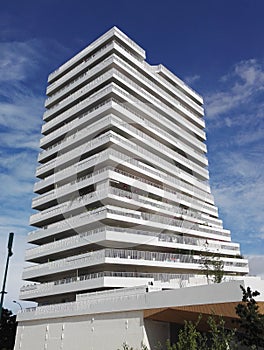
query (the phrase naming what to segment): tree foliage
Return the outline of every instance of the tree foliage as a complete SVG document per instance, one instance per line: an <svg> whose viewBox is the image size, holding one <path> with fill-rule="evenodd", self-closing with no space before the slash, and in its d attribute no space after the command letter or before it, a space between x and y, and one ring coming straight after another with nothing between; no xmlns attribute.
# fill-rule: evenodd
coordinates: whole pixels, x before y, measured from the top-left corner
<svg viewBox="0 0 264 350"><path fill-rule="evenodd" d="M123 343L122 348L120 349L117 350L134 350L134 348L129 346L127 343ZM148 350L148 348L143 344L141 344L141 346L140 350Z"/></svg>
<svg viewBox="0 0 264 350"><path fill-rule="evenodd" d="M200 316L195 324L193 322L189 321L185 321L184 323L184 327L179 332L178 340L175 347L175 350L191 350L204 349L206 343L206 339L197 329L201 317ZM174 350L173 347L172 350Z"/></svg>
<svg viewBox="0 0 264 350"><path fill-rule="evenodd" d="M235 341L235 336L236 330L227 330L225 327L225 322L223 318L221 317L210 316L207 322L210 328L209 332L209 336L210 346L208 349L217 350L232 350L237 349L237 345Z"/></svg>
<svg viewBox="0 0 264 350"><path fill-rule="evenodd" d="M234 339L235 331L230 331L225 329L225 322L222 317L216 317L212 315L208 318L207 322L209 327L209 332L206 334L202 333L198 330L198 326L201 319L201 315L198 319L196 323L189 321L185 321L184 327L179 331L178 340L175 344L171 344L168 341L166 345L166 350L201 350L199 349L208 350L233 350L237 349Z"/></svg>
<svg viewBox="0 0 264 350"><path fill-rule="evenodd" d="M0 350L12 350L14 346L15 341L16 329L17 328L16 315L12 315L12 313L10 310L2 308L2 315L0 325Z"/></svg>
<svg viewBox="0 0 264 350"><path fill-rule="evenodd" d="M258 291L251 292L250 286L245 289L243 286L240 286L243 294L242 303L238 304L236 308L236 312L239 317L238 323L240 332L239 337L242 344L253 349L259 349L264 348L264 315L259 312L259 306L254 298L260 294Z"/></svg>
<svg viewBox="0 0 264 350"><path fill-rule="evenodd" d="M211 275L214 283L221 283L223 279L224 275L224 262L216 255L211 253L206 249L205 251L201 253L200 258L201 264L201 268L203 271L207 279L208 285L210 281L210 279Z"/></svg>

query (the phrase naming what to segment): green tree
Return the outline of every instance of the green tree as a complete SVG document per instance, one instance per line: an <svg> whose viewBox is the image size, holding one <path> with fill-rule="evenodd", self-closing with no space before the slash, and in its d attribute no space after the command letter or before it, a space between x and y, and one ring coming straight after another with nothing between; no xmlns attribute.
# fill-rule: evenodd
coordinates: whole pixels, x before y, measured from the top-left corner
<svg viewBox="0 0 264 350"><path fill-rule="evenodd" d="M175 349L172 348L168 350L192 350L205 349L206 339L197 329L197 327L200 321L201 317L199 317L196 323L194 323L190 321L185 321L184 324L184 328L179 331L178 340Z"/></svg>
<svg viewBox="0 0 264 350"><path fill-rule="evenodd" d="M258 291L251 292L250 286L245 289L243 286L240 286L243 294L242 303L238 304L236 308L236 312L239 317L238 323L240 332L239 337L241 344L245 345L250 349L260 349L264 348L264 315L260 313L257 303L254 298L260 294Z"/></svg>
<svg viewBox="0 0 264 350"><path fill-rule="evenodd" d="M205 346L207 340L205 336L201 334L199 330L197 328L200 322L202 316L200 315L195 323L191 321L184 321L184 325L179 331L178 336L178 340L175 344L171 344L169 340L167 340L166 345L166 350L196 350L201 349L208 350ZM163 348L160 345L158 348L160 350Z"/></svg>
<svg viewBox="0 0 264 350"><path fill-rule="evenodd" d="M179 332L178 336L178 340L175 344L171 344L168 340L166 346L166 350L196 350L200 349L207 350L234 350L238 348L235 341L235 330L227 330L225 327L225 320L221 317L217 317L212 315L208 318L207 322L209 326L209 330L206 335L200 332L197 328L201 319L200 315L196 323L189 321L185 321L184 326ZM163 348L160 346L159 350Z"/></svg>
<svg viewBox="0 0 264 350"><path fill-rule="evenodd" d="M223 279L224 275L224 262L218 258L213 258L215 259L211 261L211 264L213 269L212 273L213 277L213 282L216 283L221 283Z"/></svg>
<svg viewBox="0 0 264 350"><path fill-rule="evenodd" d="M17 328L16 315L12 315L12 313L9 309L5 309L3 307L2 314L0 325L0 350L12 350L14 346L15 341L16 329Z"/></svg>
<svg viewBox="0 0 264 350"><path fill-rule="evenodd" d="M208 349L217 350L225 350L230 349L231 350L237 349L237 346L235 342L235 336L236 330L227 330L225 327L225 322L223 318L221 317L216 318L215 316L210 316L207 322L210 328L209 332L210 338L210 348Z"/></svg>
<svg viewBox="0 0 264 350"><path fill-rule="evenodd" d="M210 276L214 277L213 278L213 282L216 283L221 283L223 279L224 275L224 262L216 255L208 251L207 244L204 251L200 254L201 268L203 271L207 279L207 280L208 285L210 281Z"/></svg>

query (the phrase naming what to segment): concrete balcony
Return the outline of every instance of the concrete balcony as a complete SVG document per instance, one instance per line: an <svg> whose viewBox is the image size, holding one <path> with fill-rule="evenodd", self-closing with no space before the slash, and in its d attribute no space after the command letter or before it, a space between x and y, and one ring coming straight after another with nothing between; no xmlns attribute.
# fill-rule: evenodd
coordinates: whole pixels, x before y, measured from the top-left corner
<svg viewBox="0 0 264 350"><path fill-rule="evenodd" d="M99 153L73 165L48 176L44 179L35 184L34 189L35 193L44 189L44 188L62 180L76 175L79 169L86 167L93 161L101 161L100 158L107 159L107 151L109 151L108 158L111 154L119 158L116 163L131 161L135 156L144 159L148 157L147 159L152 159L154 165L159 169L166 170L170 175L165 175L165 178L171 177L176 174L179 178L190 183L191 185L186 184L186 187L191 189L193 191L196 186L201 190L208 191L208 185L207 185L170 163L139 146L113 133L110 135L112 144L116 144L118 148L124 149L125 153L129 152L130 156L110 149ZM44 176L48 169L48 166L54 166L58 163L54 159L51 164L44 164L38 171L38 176ZM154 167L153 169L158 172Z"/></svg>
<svg viewBox="0 0 264 350"><path fill-rule="evenodd" d="M72 163L76 162L77 163L79 159L87 153L88 153L98 148L103 146L112 141L111 140L112 132L108 131L94 139L74 148L68 152L62 154L44 164L37 167L36 174L37 177L45 177L46 174L54 173L54 170L64 168L66 167L68 163Z"/></svg>
<svg viewBox="0 0 264 350"><path fill-rule="evenodd" d="M137 79L140 83L140 85L144 84L147 88L152 90L156 93L158 91L160 96L165 99L171 104L175 106L181 111L185 113L200 125L204 128L204 121L200 118L196 118L198 117L194 114L198 114L200 117L203 116L204 112L202 107L195 103L182 93L179 90L173 91L177 99L166 93L164 89L160 88L156 82L155 83L146 76L142 74L137 70L123 60L115 56L115 60L122 69L126 71L127 75ZM186 104L180 103L179 99L185 102ZM168 89L168 83L165 88ZM157 76L154 75L156 79L157 81ZM145 70L146 74L149 72Z"/></svg>
<svg viewBox="0 0 264 350"><path fill-rule="evenodd" d="M102 45L110 40L115 41L115 37L129 47L129 50L133 56L139 58L137 59L141 61L145 59L145 52L142 48L129 38L117 28L114 27L106 33L87 47L82 51L69 60L63 65L49 75L48 81L51 82L58 78L58 77L62 75L73 66L73 68L76 64L80 64L84 59L89 59L89 55L91 52L93 56L95 54L100 50L108 44Z"/></svg>
<svg viewBox="0 0 264 350"><path fill-rule="evenodd" d="M70 122L69 122L41 138L40 143L40 147L45 148L43 152L50 150L54 147L54 148L58 147L63 140L61 140L63 136L67 138L67 134L72 133L73 130L77 131L78 129L83 127L94 122L96 118L99 119L109 113L108 111L112 104L111 103L112 99L109 98L86 111ZM55 142L58 138L60 141ZM52 146L46 146L50 144Z"/></svg>
<svg viewBox="0 0 264 350"><path fill-rule="evenodd" d="M76 78L71 79L69 83L61 88L56 92L46 99L45 103L45 107L48 108L53 104L57 102L62 99L73 90L75 90L80 86L82 86L88 81L92 78L97 75L101 72L106 69L106 67L112 64L113 62L113 56L112 58L111 56L106 59L94 67L90 69L89 70L89 65L87 60L85 63L86 68L84 72ZM65 76L61 79L65 81L66 77ZM42 119L47 120L45 116L44 118ZM82 71L84 67L82 65ZM71 74L73 74L73 71L71 71Z"/></svg>
<svg viewBox="0 0 264 350"><path fill-rule="evenodd" d="M74 292L111 287L116 288L129 287L135 290L138 288L152 284L156 281L159 285L162 284L165 288L170 282L170 288L181 288L190 284L195 277L191 274L180 274L158 273L123 272L105 271L101 272L95 273L64 279L63 279L48 283L27 285L22 287L20 291L20 299L25 300L33 300L45 295L51 296L69 292ZM96 292L94 293L89 293L89 300L99 301L105 292ZM123 290L119 289L111 292L116 294L117 298L122 298ZM55 305L51 305L47 306L41 306L36 309L44 309L57 307ZM83 294L81 295L77 295L78 300L82 300L87 294ZM25 309L24 312L29 312L30 310L35 308ZM206 284L206 278L202 283Z"/></svg>
<svg viewBox="0 0 264 350"><path fill-rule="evenodd" d="M191 88L175 75L168 71L175 82L178 82L174 85L169 84L159 73L159 72L167 69L161 65L155 67L154 71L152 66L145 62L141 62L136 58L132 55L128 53L126 49L118 42L115 43L119 46L118 50L119 54L118 58L121 55L130 61L133 64L129 66L130 70L138 74L140 70L142 79L147 79L151 76L152 80L156 80L159 85L163 85L165 89L163 90L168 90L187 104L196 109L201 114L203 114L203 108L200 106L203 104L203 100L201 96ZM135 69L131 66L137 66L139 69ZM185 91L188 93L185 94L181 91Z"/></svg>
<svg viewBox="0 0 264 350"><path fill-rule="evenodd" d="M50 119L42 126L42 133L47 132L52 124L53 126L55 121L59 119L55 117L59 114L60 117L65 117L62 119L66 120L65 116L72 112L74 112L76 108L79 104L83 102L76 103L79 99L85 97L89 99L93 97L98 92L91 92L98 88L102 85L105 85L108 80L112 78L113 74L113 70L109 70L101 75L72 94L50 108L45 111L43 117L45 119ZM54 117L51 119L52 115Z"/></svg>
<svg viewBox="0 0 264 350"><path fill-rule="evenodd" d="M125 105L120 105L113 99L111 99L112 103L109 107L109 113L119 114L122 113L122 118L125 118L128 122L126 123L121 119L113 115L108 115L103 117L91 124L74 133L72 133L68 136L44 150L39 154L38 161L42 161L51 156L59 151L62 152L67 146L67 148L77 142L80 143L83 137L91 135L91 137L105 128L110 125L115 121L115 125L122 126L128 133L127 128L138 135L144 135L144 137L158 145L161 145L157 141L143 133L131 125L132 124L137 123L148 130L148 132L152 131L153 135L157 136L163 139L166 143L170 143L173 147L177 147L186 153L192 161L199 162L203 167L208 165L208 161L204 155L178 140L177 141L168 133L147 120L136 114L137 112ZM160 147L164 147L163 143Z"/></svg>
<svg viewBox="0 0 264 350"><path fill-rule="evenodd" d="M239 244L231 242L223 242L211 240L207 240L202 238L191 237L174 234L168 234L127 228L104 226L102 226L96 229L83 232L68 238L27 249L26 252L26 261L40 262L47 257L60 254L66 254L75 255L83 248L89 249L90 245L98 244L102 247L117 247L124 248L136 246L147 247L151 246L153 251L154 250L159 248L190 250L203 252L206 245L207 251L213 254L217 255L221 254L235 257L240 254Z"/></svg>
<svg viewBox="0 0 264 350"><path fill-rule="evenodd" d="M30 300L32 301L37 300L42 297L51 297L55 295L66 294L78 293L82 292L96 289L111 288L119 288L139 286L146 285L154 280L151 276L133 277L128 278L126 277L113 276L103 276L103 273L97 273L97 277L96 274L85 275L80 277L58 280L58 281L42 284L29 285L21 288L20 293L19 299L24 300Z"/></svg>
<svg viewBox="0 0 264 350"><path fill-rule="evenodd" d="M143 121L148 124L149 122L146 118L142 118L143 114L149 114L151 117L158 124L152 124L155 129L157 125L162 126L162 130L172 131L176 133L178 142L184 141L184 145L190 145L195 153L195 157L198 158L206 152L206 145L167 119L145 104L143 104L137 99L113 83L111 84L113 93L122 99L126 98L127 102L123 103L121 107L120 102L114 99L109 99L90 109L89 111L82 114L77 118L47 135L42 138L40 142L40 147L43 147L62 135L64 135L74 128L79 128L89 120L93 120L96 109L98 113L98 119L102 114L103 112L107 110L107 107L112 108L119 113L122 113L122 118L128 114L128 110L134 119L136 114L138 116L138 111L142 111L139 116L141 121L140 125ZM137 107L129 107L129 105L135 106ZM56 145L52 144L51 148ZM58 116L54 119L60 118ZM198 146L199 151L196 150Z"/></svg>
<svg viewBox="0 0 264 350"><path fill-rule="evenodd" d="M194 90L175 75L164 66L161 64L160 63L156 72L158 74L162 77L164 77L163 79L167 81L165 82L169 81L167 79L167 76L171 82L172 80L176 86L178 86L196 101L200 104L202 105L203 103L203 98Z"/></svg>
<svg viewBox="0 0 264 350"><path fill-rule="evenodd" d="M111 249L103 249L101 250L69 257L63 259L41 264L28 267L24 269L22 278L25 280L41 276L47 276L49 275L60 274L65 271L75 271L77 268L81 275L81 269L90 266L106 264L128 265L147 266L150 268L157 266L175 269L179 268L190 269L199 269L200 260L199 257L195 258L190 255L176 254L133 250ZM184 264L184 266L180 265Z"/></svg>
<svg viewBox="0 0 264 350"><path fill-rule="evenodd" d="M133 187L145 191L146 189L145 183L148 187L148 190L147 194L159 195L164 200L170 200L176 203L184 204L197 211L193 213L194 217L197 217L197 212L204 212L210 214L216 214L216 208L210 204L203 201L202 202L197 199L194 199L193 194L195 191L193 189L191 197L181 193L176 190L173 190L165 185L158 185L158 184L137 176L133 175L128 172L122 171L117 168L110 167L106 168L100 169L99 173L108 170L108 172L100 176L101 182L107 175L109 179L129 185L133 178ZM82 179L75 180L75 181L58 188L50 194L50 198L43 194L44 204L49 200L59 199L61 196L78 191L84 185L91 182L90 178L93 176L93 183L97 182L95 177L98 173L86 176ZM43 219L46 211L40 212L42 213L32 215L30 223L35 224L38 222L33 220L36 218ZM171 211L176 213L179 207L171 206ZM56 207L52 207L52 209L47 209L48 213L54 212ZM131 195L124 191L123 194L126 197ZM160 209L163 204L157 202ZM63 206L67 208L70 206L65 203ZM59 213L62 214L65 212L60 210ZM115 189L116 193L119 190ZM111 192L109 188L109 195ZM130 194L132 195L136 196L136 194ZM147 201L150 201L149 197ZM156 202L153 199L152 202ZM59 206L62 208L62 204ZM41 202L37 204L40 205ZM114 156L115 152L113 152Z"/></svg>
<svg viewBox="0 0 264 350"><path fill-rule="evenodd" d="M170 133L174 133L178 139L182 140L199 151L201 153L205 153L207 150L206 145L191 133L187 132L176 124L172 122L162 114L157 112L154 108L150 107L153 104L149 103L144 103L134 96L115 84L114 87L114 91L115 95L119 96L126 101L122 104L125 108L131 105L133 109L134 114L138 109L143 115L147 115L148 119L155 121L156 125L158 125Z"/></svg>
<svg viewBox="0 0 264 350"><path fill-rule="evenodd" d="M121 181L127 183L131 182L127 177L140 180L142 182L151 184L152 183L142 177L140 178L135 176L131 173L119 170L118 168L109 166L110 167L105 167L61 186L57 186L56 189L40 195L32 200L32 208L37 209L47 205L54 200L61 200L61 198L77 191L94 183L105 180L107 178ZM165 184L160 187L163 188L167 185L171 187L177 188L180 192L184 192L191 196L203 201L202 206L210 204L213 205L214 203L212 195L209 193L204 192L193 186L179 180L172 176L166 175L156 169L147 167L134 159L129 159L122 165L126 165L131 171L136 171L148 176L159 182L161 181ZM36 184L35 191L45 187L45 182L47 187L55 179L52 176ZM119 159L119 152L112 150L110 151L104 151L109 157L113 156L115 158ZM209 222L213 220L210 216L204 218L205 221ZM119 173L123 175L117 178L115 173ZM218 225L219 218L216 222L211 222L215 225ZM153 183L156 188L158 183Z"/></svg>
<svg viewBox="0 0 264 350"><path fill-rule="evenodd" d="M67 231L75 233L79 230L83 230L86 225L91 225L91 227L96 226L96 223L100 220L105 220L107 217L107 210L103 207L98 209L97 209L77 215L73 217L66 220L59 221L61 222L51 224L39 229L29 232L27 242L35 244L41 243L42 244L49 242L51 237L55 237L62 232Z"/></svg>
<svg viewBox="0 0 264 350"><path fill-rule="evenodd" d="M117 207L115 206L107 205L91 211L85 212L58 222L50 224L41 229L39 229L29 233L28 240L29 243L46 243L63 232L80 232L89 224L95 224L99 220L103 223L108 223L109 220L115 220L115 222L120 222L124 226L141 226L143 230L149 230L149 229L160 232L164 230L192 236L201 237L207 239L212 239L231 242L230 231L219 228L190 223L177 219L171 217L154 214L144 213L139 211Z"/></svg>
<svg viewBox="0 0 264 350"><path fill-rule="evenodd" d="M148 104L153 105L158 109L162 110L166 114L170 115L177 123L179 123L191 133L197 134L201 139L205 140L205 133L201 128L204 128L204 122L201 118L197 118L197 123L199 119L200 129L174 110L164 103L159 99L155 97L150 93L145 90L128 78L123 74L116 70L115 70L114 74L114 78L118 79L121 84L134 91L135 96L142 96ZM185 109L184 114L188 115L190 118L194 118L194 115ZM181 106L179 104L179 111Z"/></svg>
<svg viewBox="0 0 264 350"><path fill-rule="evenodd" d="M68 178L70 179L69 182L76 181L77 175L80 171L87 170L95 166L100 166L98 165L109 159L109 152L110 151L106 150L83 160L73 165L48 176L40 181L36 182L34 186L34 190L36 193L45 191L47 187L53 186L57 187L56 184L63 180L64 182Z"/></svg>
<svg viewBox="0 0 264 350"><path fill-rule="evenodd" d="M41 226L45 225L45 223L59 218L68 216L73 214L76 209L82 209L93 202L102 200L110 202L118 197L118 200L125 203L119 204L133 209L134 208L143 207L148 210L159 212L164 214L178 216L191 222L202 223L201 217L201 213L191 210L185 210L175 205L170 204L150 198L149 196L156 194L150 187L144 195L143 193L139 195L131 192L122 190L108 185L109 181L108 180L97 185L97 190L88 194L81 196L73 200L68 201L52 207L35 214L31 215L30 221L30 225Z"/></svg>
<svg viewBox="0 0 264 350"><path fill-rule="evenodd" d="M113 134L112 137L113 138L112 142L117 144L122 150L125 153L131 154L131 157L140 157L140 159L150 159L154 166L159 169L163 169L170 174L174 175L174 174L183 180L194 183L199 187L198 183L202 183L204 179L205 180L209 179L208 169L203 169L199 167L199 174L203 180L200 180L196 177L193 176L181 169L180 169L175 165L173 163L163 159L162 157L158 156L142 147L132 142L127 139L116 134ZM184 156L182 160L179 154L177 160L182 162L183 160L188 163L190 168L191 161L188 161ZM168 155L166 159L171 159ZM197 167L197 174L198 172L198 165Z"/></svg>
<svg viewBox="0 0 264 350"><path fill-rule="evenodd" d="M111 78L118 80L121 84L125 82L125 85L130 86L135 92L136 96L141 95L146 99L147 103L153 103L158 108L162 109L166 113L170 115L180 123L192 133L198 134L197 135L204 140L205 136L204 132L186 119L180 115L175 116L176 112L164 103L162 102L140 87L130 79L129 80L126 76L115 69L111 69L108 73L103 74L100 78L98 78L93 82L89 84L95 86L106 81ZM48 122L43 126L42 131L44 133L48 131L50 127L60 120L66 121L67 116L72 114L81 103L82 105L85 100L70 108L57 117ZM91 87L87 86L68 98L66 100L73 100L73 95L75 101L79 95L84 96L85 91L89 92ZM45 111L46 115L50 114L55 113L56 107L51 110ZM202 123L201 127L204 127L204 122L198 117L200 123ZM62 107L63 105L63 100L59 106ZM89 99L93 97L93 95L89 97Z"/></svg>
<svg viewBox="0 0 264 350"><path fill-rule="evenodd" d="M136 124L141 125L142 128L146 128L147 132L152 132L152 134L168 143L174 147L178 148L187 153L190 157L190 158L203 165L206 166L208 165L208 161L203 152L199 152L185 143L177 139L163 129L151 122L145 118L143 118L141 114L137 112L135 108L129 107L126 103L121 104L117 104L113 105L113 110L122 115L122 119L127 121L128 124ZM123 125L125 124L123 120Z"/></svg>
<svg viewBox="0 0 264 350"><path fill-rule="evenodd" d="M78 103L64 112L54 118L42 126L42 133L44 134L50 132L54 129L58 128L62 124L66 123L68 119L73 117L75 115L81 114L82 111L87 108L91 105L96 104L99 99L103 99L103 98L107 99L107 95L109 95L112 91L112 86L111 82L110 84L98 91L94 93L88 97L84 100Z"/></svg>
<svg viewBox="0 0 264 350"><path fill-rule="evenodd" d="M204 237L208 239L212 239L226 241L231 241L230 235L230 231L222 228L211 227L203 225L196 223L188 222L171 217L167 217L162 215L151 213L142 212L108 205L106 206L107 210L107 218L123 222L125 220L121 217L126 217L126 222L137 225L142 225L143 229L165 230L172 231L198 237Z"/></svg>
<svg viewBox="0 0 264 350"><path fill-rule="evenodd" d="M85 142L90 133L90 131L95 134L99 129L96 130L96 127L100 129L100 123L105 129L107 125L111 126L115 126L129 135L129 138L133 137L133 139L138 141L137 144L141 144L144 148L149 148L150 152L154 149L154 152L158 153L165 158L166 155L169 160L174 160L195 172L205 179L209 178L208 170L196 164L196 163L189 159L172 150L160 142L140 131L134 127L129 124L124 124L121 119L112 116L108 120L108 124L104 124L107 122L105 120L101 121L93 127L88 128L88 134L83 131L79 136L83 135L83 138L85 138ZM100 142L95 140L87 142L83 145L77 147L73 150L58 156L57 158L50 161L38 167L36 173L36 177L44 177L46 173L50 172L56 165L56 168L62 166L67 161L73 161L76 157L74 154L78 157L84 153L84 150L88 151L92 143L96 144L96 143ZM72 143L76 142L75 137L71 136L71 141ZM117 139L119 135L113 132L112 133ZM70 144L69 142L61 144L65 146ZM78 142L81 142L81 138L77 137Z"/></svg>
<svg viewBox="0 0 264 350"><path fill-rule="evenodd" d="M89 125L77 132L77 130L73 135L72 133L54 146L43 151L39 154L38 159L39 162L42 162L49 158L49 157L57 155L57 157L61 157L59 156L65 153L66 148L68 151L75 147L88 141L94 139L100 132L100 134L110 125L111 121L111 116L106 116L91 125Z"/></svg>
<svg viewBox="0 0 264 350"><path fill-rule="evenodd" d="M22 279L31 279L42 276L55 275L61 274L66 271L76 271L76 268L81 276L82 272L82 268L86 268L91 266L108 264L112 265L128 265L141 267L148 267L150 271L154 267L166 268L167 270L171 270L170 273L174 273L173 270L179 273L178 269L186 271L186 273L189 269L191 274L195 270L201 270L201 257L198 255L165 253L153 251L145 251L126 249L104 249L100 250L74 256L67 257L67 258L28 267L24 269ZM248 273L248 264L246 259L221 258L224 263L223 271L228 272Z"/></svg>
<svg viewBox="0 0 264 350"><path fill-rule="evenodd" d="M113 169L109 167L105 167L75 180L67 184L58 187L54 190L48 192L35 198L33 198L32 203L32 209L38 209L48 207L52 201L57 200L62 201L61 197L62 198L70 194L77 193L79 194L80 189L105 180L110 178L110 174L108 170Z"/></svg>
<svg viewBox="0 0 264 350"><path fill-rule="evenodd" d="M190 159L182 156L178 153L172 150L166 146L162 143L149 136L143 132L134 127L130 124L125 124L122 120L117 118L113 118L113 125L116 125L120 129L124 131L129 134L129 139L133 136L133 139L138 141L137 144L141 144L143 148L147 149L147 145L152 152L159 152L165 159L166 155L169 160L173 159L182 164L188 168L196 172L202 176L206 179L208 178L208 171L202 167L198 165Z"/></svg>

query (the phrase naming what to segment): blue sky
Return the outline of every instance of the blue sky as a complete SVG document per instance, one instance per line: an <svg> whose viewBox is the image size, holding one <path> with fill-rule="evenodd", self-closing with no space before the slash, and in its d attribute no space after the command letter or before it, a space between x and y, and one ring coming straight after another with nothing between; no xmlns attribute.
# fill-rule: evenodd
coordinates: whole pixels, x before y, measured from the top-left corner
<svg viewBox="0 0 264 350"><path fill-rule="evenodd" d="M209 166L212 190L225 228L232 230L232 240L241 243L242 254L249 257L252 273L264 276L264 228L263 219L264 197L264 169L263 154L264 122L263 118L264 94L264 48L263 44L264 24L263 18L264 4L263 0L213 0L135 1L35 0L9 0L1 3L0 26L0 188L0 282L2 277L7 251L6 246L9 231L15 231L14 254L10 263L5 306L16 311L17 307L11 300L18 300L26 237L29 231L28 222L31 211L32 188L35 181L34 177L45 95L46 83L48 74L107 30L116 25L146 50L148 62L152 64L162 63L204 96L205 101Z"/></svg>

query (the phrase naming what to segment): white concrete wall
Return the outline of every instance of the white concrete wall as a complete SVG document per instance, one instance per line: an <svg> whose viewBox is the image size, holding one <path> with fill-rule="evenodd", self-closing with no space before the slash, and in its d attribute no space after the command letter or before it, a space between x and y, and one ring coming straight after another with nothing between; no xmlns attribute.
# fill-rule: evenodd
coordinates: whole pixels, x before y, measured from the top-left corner
<svg viewBox="0 0 264 350"><path fill-rule="evenodd" d="M66 350L115 350L120 349L125 341L129 346L133 346L135 350L140 348L145 336L142 311L127 312L107 314L100 314L44 320L22 323L18 326L16 342L14 350L57 350L61 349Z"/></svg>

